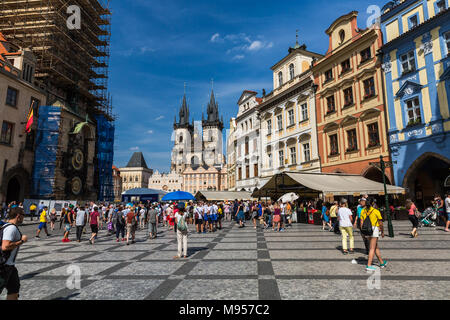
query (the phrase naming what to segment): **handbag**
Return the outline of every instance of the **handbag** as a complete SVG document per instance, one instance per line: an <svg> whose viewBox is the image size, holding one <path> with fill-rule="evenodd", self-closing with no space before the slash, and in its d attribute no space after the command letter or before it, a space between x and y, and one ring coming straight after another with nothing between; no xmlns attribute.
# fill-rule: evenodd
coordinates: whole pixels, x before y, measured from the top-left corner
<svg viewBox="0 0 450 320"><path fill-rule="evenodd" d="M415 208L414 213L417 219L418 217L418 219L422 218L422 215L417 208Z"/></svg>

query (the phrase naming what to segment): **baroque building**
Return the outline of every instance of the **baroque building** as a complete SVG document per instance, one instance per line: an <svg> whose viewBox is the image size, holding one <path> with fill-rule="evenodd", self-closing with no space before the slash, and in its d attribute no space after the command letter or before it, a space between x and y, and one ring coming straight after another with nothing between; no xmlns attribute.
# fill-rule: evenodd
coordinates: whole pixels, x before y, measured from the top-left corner
<svg viewBox="0 0 450 320"><path fill-rule="evenodd" d="M156 170L150 178L148 188L151 189L161 190L169 192L178 191L183 191L183 176L180 174L175 172L167 173L160 173Z"/></svg>
<svg viewBox="0 0 450 320"><path fill-rule="evenodd" d="M260 140L260 121L258 115L258 107L262 102L262 98L257 97L257 92L245 90L242 94L238 101L238 113L236 119L236 132L235 137L236 147L234 151L236 152L236 165L237 171L235 172L236 178L235 190L240 191L254 191L255 188L260 188L259 173L261 169Z"/></svg>
<svg viewBox="0 0 450 320"><path fill-rule="evenodd" d="M288 55L272 67L274 90L266 96L263 92L263 102L257 107L260 115L261 129L260 135L261 139L261 169L260 178L267 180L276 174L287 171L301 171L320 172L320 161L317 146L316 119L316 110L314 96L315 87L311 66L314 60L322 57L322 55L306 50L306 45L299 45L298 40L294 47L289 48Z"/></svg>
<svg viewBox="0 0 450 320"><path fill-rule="evenodd" d="M429 206L436 192L441 194L450 189L450 20L450 12L447 0L408 0L390 2L382 9L381 24L384 41L382 48L388 121L389 145L393 162L393 172L396 184L405 188L409 197L413 198L420 209Z"/></svg>
<svg viewBox="0 0 450 320"><path fill-rule="evenodd" d="M326 31L329 38L329 47L324 57L315 63L313 68L315 83L317 87L316 98L316 103L318 142L322 171L326 173L347 173L360 175L379 182L383 181L382 172L370 163L380 161L380 155L386 161L390 161L386 132L386 123L381 66L381 60L377 54L382 44L382 38L381 31L375 25L366 29L359 29L357 23L358 12L353 11L336 19ZM393 184L392 170L388 168L386 172L387 182Z"/></svg>

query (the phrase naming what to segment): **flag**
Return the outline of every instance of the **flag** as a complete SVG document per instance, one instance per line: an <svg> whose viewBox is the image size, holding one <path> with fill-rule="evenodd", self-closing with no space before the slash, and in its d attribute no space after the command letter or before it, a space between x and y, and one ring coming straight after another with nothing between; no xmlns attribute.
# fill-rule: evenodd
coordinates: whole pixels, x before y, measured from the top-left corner
<svg viewBox="0 0 450 320"><path fill-rule="evenodd" d="M28 114L26 128L26 133L30 133L31 132L31 128L34 120L34 112L33 108L34 104L34 101L33 101Z"/></svg>

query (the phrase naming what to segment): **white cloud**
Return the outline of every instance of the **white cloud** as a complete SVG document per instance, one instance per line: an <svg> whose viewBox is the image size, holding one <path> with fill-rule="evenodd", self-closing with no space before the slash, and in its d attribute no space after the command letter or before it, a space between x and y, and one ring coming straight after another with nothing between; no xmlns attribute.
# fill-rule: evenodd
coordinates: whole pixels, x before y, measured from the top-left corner
<svg viewBox="0 0 450 320"><path fill-rule="evenodd" d="M235 55L232 60L241 60L245 58L245 56L243 55Z"/></svg>
<svg viewBox="0 0 450 320"><path fill-rule="evenodd" d="M220 40L220 35L219 33L215 33L211 38L210 41L213 42L219 42Z"/></svg>
<svg viewBox="0 0 450 320"><path fill-rule="evenodd" d="M161 116L158 117L154 120L157 121L164 119L165 117L161 115Z"/></svg>
<svg viewBox="0 0 450 320"><path fill-rule="evenodd" d="M257 40L258 41L253 41L249 47L248 48L249 51L256 51L261 49L262 47L263 49L263 43L261 41Z"/></svg>
<svg viewBox="0 0 450 320"><path fill-rule="evenodd" d="M130 151L138 151L139 149L139 147L135 146L137 147L132 147L131 146Z"/></svg>
<svg viewBox="0 0 450 320"><path fill-rule="evenodd" d="M148 134L152 134L155 132L152 130L148 130L147 132Z"/></svg>

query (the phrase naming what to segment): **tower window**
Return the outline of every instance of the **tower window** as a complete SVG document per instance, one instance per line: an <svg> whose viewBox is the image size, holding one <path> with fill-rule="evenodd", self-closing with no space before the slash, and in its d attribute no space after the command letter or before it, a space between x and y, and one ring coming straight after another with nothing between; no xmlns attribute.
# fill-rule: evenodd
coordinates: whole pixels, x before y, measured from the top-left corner
<svg viewBox="0 0 450 320"><path fill-rule="evenodd" d="M294 79L295 73L294 64L290 64L289 68L290 76L290 80Z"/></svg>
<svg viewBox="0 0 450 320"><path fill-rule="evenodd" d="M283 76L282 72L279 72L278 74L279 86L280 88L283 84Z"/></svg>

